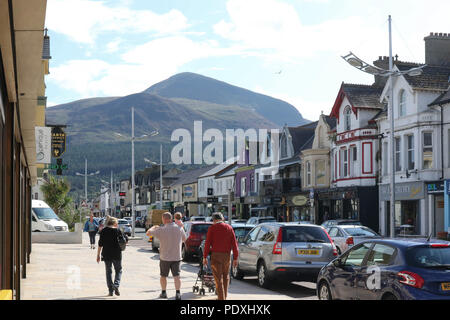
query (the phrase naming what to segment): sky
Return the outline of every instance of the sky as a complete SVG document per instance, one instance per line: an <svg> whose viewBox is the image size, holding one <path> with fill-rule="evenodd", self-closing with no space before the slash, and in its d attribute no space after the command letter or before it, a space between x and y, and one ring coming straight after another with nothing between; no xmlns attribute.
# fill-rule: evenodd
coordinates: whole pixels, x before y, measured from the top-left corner
<svg viewBox="0 0 450 320"><path fill-rule="evenodd" d="M403 61L424 63L424 37L433 32L450 33L449 13L450 1L444 0L214 0L47 0L46 24L51 43L50 73L46 78L48 107L85 98L127 95L141 91L180 72L193 72L283 100L295 106L306 119L316 121L321 113L329 114L342 82L351 83L372 84L373 77L349 66L341 57L351 52L368 63L388 54L388 16L392 15L393 54Z"/></svg>

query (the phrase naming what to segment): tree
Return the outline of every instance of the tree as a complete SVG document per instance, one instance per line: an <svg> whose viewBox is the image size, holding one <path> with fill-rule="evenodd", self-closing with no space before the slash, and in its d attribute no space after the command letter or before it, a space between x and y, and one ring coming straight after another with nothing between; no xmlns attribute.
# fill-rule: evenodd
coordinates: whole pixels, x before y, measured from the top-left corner
<svg viewBox="0 0 450 320"><path fill-rule="evenodd" d="M70 190L70 184L66 178L59 179L49 174L48 180L41 188L44 195L44 200L55 212L58 215L63 212L66 208L69 209L69 206L72 202L72 198L67 195Z"/></svg>

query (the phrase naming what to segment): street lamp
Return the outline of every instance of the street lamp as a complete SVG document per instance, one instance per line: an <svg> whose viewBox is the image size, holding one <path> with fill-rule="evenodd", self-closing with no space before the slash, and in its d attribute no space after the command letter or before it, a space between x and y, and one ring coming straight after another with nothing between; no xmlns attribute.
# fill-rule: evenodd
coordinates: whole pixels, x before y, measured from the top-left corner
<svg viewBox="0 0 450 320"><path fill-rule="evenodd" d="M131 107L131 121L132 133L131 137L126 136L122 134L115 132L113 133L117 136L121 138L124 138L131 141L132 147L132 152L131 150L132 156L132 236L134 239L135 235L135 163L134 158L135 154L134 149L134 141L137 140L143 140L146 138L155 136L159 134L159 130L152 131L152 132L148 134L144 134L139 137L135 137L134 128L134 107Z"/></svg>
<svg viewBox="0 0 450 320"><path fill-rule="evenodd" d="M391 28L392 20L389 14L389 71L366 63L351 52L347 55L341 57L355 68L367 73L378 76L389 77L389 101L390 133L391 155L390 154L391 166L390 197L390 236L395 238L395 161L394 129L394 115L393 80L394 78L402 75L415 76L421 75L423 71L424 65L406 70L404 71L394 70L393 66L392 47L392 32Z"/></svg>
<svg viewBox="0 0 450 320"><path fill-rule="evenodd" d="M83 174L76 172L76 175L79 176L84 176L85 180L85 196L86 206L88 202L87 191L87 177L90 176L98 175L101 172L99 171L98 171L91 173L88 174L87 171L87 158L85 158L85 173ZM80 223L81 221L81 214L80 216Z"/></svg>

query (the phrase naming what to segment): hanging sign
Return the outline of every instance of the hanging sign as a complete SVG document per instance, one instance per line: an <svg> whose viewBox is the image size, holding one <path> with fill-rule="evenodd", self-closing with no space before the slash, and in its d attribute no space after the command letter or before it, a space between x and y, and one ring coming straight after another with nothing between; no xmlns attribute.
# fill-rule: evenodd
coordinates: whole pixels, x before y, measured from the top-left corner
<svg viewBox="0 0 450 320"><path fill-rule="evenodd" d="M52 136L50 127L35 127L36 152L36 163L47 164L51 164L51 158Z"/></svg>
<svg viewBox="0 0 450 320"><path fill-rule="evenodd" d="M52 155L54 158L58 158L62 156L66 150L66 134L61 127L53 127L52 130Z"/></svg>

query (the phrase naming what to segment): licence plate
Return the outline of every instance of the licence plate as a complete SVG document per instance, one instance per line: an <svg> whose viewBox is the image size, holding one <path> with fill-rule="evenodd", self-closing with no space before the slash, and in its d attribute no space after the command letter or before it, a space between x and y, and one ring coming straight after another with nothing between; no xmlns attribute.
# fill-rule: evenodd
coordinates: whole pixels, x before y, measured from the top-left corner
<svg viewBox="0 0 450 320"><path fill-rule="evenodd" d="M445 291L450 291L450 284L449 282L447 283L442 283L441 286L442 290Z"/></svg>
<svg viewBox="0 0 450 320"><path fill-rule="evenodd" d="M303 249L297 249L297 254L300 255L319 255L319 250Z"/></svg>

